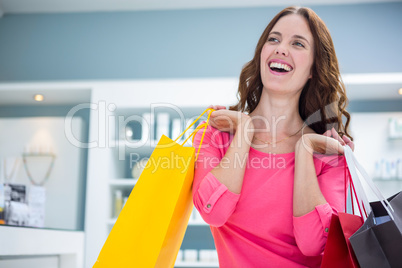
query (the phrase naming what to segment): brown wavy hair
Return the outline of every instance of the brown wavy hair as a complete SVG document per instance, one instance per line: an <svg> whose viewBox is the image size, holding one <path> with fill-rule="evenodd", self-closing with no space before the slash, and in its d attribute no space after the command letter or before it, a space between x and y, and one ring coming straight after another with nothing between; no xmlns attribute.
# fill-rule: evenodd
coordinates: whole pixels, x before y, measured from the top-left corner
<svg viewBox="0 0 402 268"><path fill-rule="evenodd" d="M347 99L345 87L340 75L339 67L332 39L328 30L325 24L311 8L290 6L284 9L275 16L268 25L261 36L258 42L253 59L244 66L241 72L238 90L238 96L239 102L235 105L229 108L233 110L250 113L256 108L260 100L263 88L260 72L260 56L262 49L268 38L270 32L279 19L287 15L294 14L300 15L306 19L314 39L314 61L312 67L312 77L305 85L301 93L299 101L299 113L302 119L318 134L322 134L327 130L333 127L337 130L340 135L346 135L353 140L348 132L348 128L350 123L350 114L346 111ZM344 115L346 120L345 125L342 120Z"/></svg>

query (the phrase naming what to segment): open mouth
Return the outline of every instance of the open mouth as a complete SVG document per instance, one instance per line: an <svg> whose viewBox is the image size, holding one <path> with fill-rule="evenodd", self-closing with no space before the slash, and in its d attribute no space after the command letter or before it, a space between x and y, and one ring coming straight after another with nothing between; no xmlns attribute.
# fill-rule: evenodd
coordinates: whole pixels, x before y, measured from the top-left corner
<svg viewBox="0 0 402 268"><path fill-rule="evenodd" d="M271 62L269 65L269 66L272 71L279 72L283 73L292 71L293 69L292 67L286 64L275 62Z"/></svg>

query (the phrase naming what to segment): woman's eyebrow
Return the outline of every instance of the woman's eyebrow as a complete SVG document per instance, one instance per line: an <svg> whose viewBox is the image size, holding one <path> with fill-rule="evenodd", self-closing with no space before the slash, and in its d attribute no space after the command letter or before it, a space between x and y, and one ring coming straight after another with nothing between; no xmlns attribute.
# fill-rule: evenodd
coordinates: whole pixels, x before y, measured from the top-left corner
<svg viewBox="0 0 402 268"><path fill-rule="evenodd" d="M311 45L310 44L308 40L306 40L308 39L300 35L293 35L293 38L300 39L301 39L307 42L307 44ZM271 32L270 31L269 35L273 34L277 35L281 37L283 35L279 32L275 31Z"/></svg>
<svg viewBox="0 0 402 268"><path fill-rule="evenodd" d="M270 32L269 35L274 34L281 36L281 33L279 32L273 31L275 32Z"/></svg>
<svg viewBox="0 0 402 268"><path fill-rule="evenodd" d="M297 39L301 39L304 40L310 45L309 41L304 37L300 35L294 35L293 37Z"/></svg>

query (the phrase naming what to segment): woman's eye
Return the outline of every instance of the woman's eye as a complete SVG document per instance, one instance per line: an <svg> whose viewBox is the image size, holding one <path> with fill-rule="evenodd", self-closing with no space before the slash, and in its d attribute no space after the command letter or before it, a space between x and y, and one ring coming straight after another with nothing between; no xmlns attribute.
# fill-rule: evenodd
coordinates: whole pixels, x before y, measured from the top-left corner
<svg viewBox="0 0 402 268"><path fill-rule="evenodd" d="M271 42L279 42L278 39L274 38L275 37L272 37L268 38L268 41Z"/></svg>
<svg viewBox="0 0 402 268"><path fill-rule="evenodd" d="M295 43L294 41L294 45L301 47L305 48L303 47L306 47L301 43L296 41Z"/></svg>

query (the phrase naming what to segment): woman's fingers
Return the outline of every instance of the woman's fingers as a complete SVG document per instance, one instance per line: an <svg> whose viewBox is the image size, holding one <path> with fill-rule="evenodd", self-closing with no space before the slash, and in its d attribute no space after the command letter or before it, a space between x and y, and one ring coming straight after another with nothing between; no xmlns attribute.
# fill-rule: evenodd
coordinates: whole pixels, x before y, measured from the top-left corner
<svg viewBox="0 0 402 268"><path fill-rule="evenodd" d="M234 132L235 131L238 124L239 120L242 120L242 113L237 111L233 111L225 109L218 109L220 110L216 110L211 113L210 121L212 126L222 131L230 132Z"/></svg>
<svg viewBox="0 0 402 268"><path fill-rule="evenodd" d="M347 145L352 149L353 152L354 150L354 144L352 140L351 142L351 139L345 135L343 135L342 138L346 144Z"/></svg>
<svg viewBox="0 0 402 268"><path fill-rule="evenodd" d="M331 137L331 130L328 130L324 133L323 134L324 136Z"/></svg>
<svg viewBox="0 0 402 268"><path fill-rule="evenodd" d="M331 129L331 134L333 135L331 135L334 139L338 140L338 141L342 146L346 144L343 139L342 139L334 128Z"/></svg>
<svg viewBox="0 0 402 268"><path fill-rule="evenodd" d="M348 145L354 152L354 144L352 140L351 142L351 139L345 135L344 134L341 138L334 128L332 128L332 129L325 132L324 134L326 137L329 131L331 135L328 137L331 137L339 141L339 143L343 146Z"/></svg>
<svg viewBox="0 0 402 268"><path fill-rule="evenodd" d="M354 144L352 140L351 142L351 139L345 135L344 134L341 138L335 129L333 128L328 130L324 133L323 132L323 136L331 137L338 141L342 146L348 145L352 150L353 152L354 150Z"/></svg>
<svg viewBox="0 0 402 268"><path fill-rule="evenodd" d="M233 120L230 115L232 115L229 113L233 111L228 111L225 109L216 109L217 107L213 108L216 110L211 113L210 123L211 121L212 126L222 131L230 131L233 129L234 125Z"/></svg>
<svg viewBox="0 0 402 268"><path fill-rule="evenodd" d="M211 105L209 106L207 107L209 108L213 108L211 109L217 110L226 109L226 107L221 105Z"/></svg>

